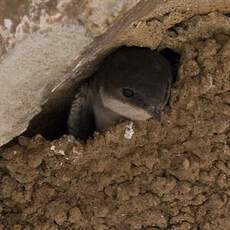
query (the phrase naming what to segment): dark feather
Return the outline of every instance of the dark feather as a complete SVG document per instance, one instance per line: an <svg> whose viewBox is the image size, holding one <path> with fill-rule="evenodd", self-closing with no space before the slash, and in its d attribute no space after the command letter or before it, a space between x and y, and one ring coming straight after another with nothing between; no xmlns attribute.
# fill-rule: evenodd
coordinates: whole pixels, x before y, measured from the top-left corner
<svg viewBox="0 0 230 230"><path fill-rule="evenodd" d="M93 133L95 129L94 116L91 103L90 100L88 83L84 83L78 90L78 91L75 96L75 98L72 104L68 121L68 129L69 133L78 138L85 140Z"/></svg>

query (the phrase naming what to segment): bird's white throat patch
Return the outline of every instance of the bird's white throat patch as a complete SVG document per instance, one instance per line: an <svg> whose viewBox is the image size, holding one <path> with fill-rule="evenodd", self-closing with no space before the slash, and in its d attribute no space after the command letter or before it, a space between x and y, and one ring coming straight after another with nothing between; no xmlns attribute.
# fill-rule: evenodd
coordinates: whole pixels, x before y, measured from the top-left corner
<svg viewBox="0 0 230 230"><path fill-rule="evenodd" d="M128 103L117 99L112 97L112 96L107 95L101 87L100 91L100 95L104 106L105 107L122 116L123 116L132 120L146 120L152 117L149 113L142 108Z"/></svg>

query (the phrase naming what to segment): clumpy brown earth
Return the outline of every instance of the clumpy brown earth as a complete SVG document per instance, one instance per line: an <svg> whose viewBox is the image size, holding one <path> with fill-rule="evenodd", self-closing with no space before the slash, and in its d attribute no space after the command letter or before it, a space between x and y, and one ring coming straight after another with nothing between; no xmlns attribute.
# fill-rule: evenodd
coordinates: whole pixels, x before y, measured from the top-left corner
<svg viewBox="0 0 230 230"><path fill-rule="evenodd" d="M174 27L159 38L159 43L174 49L181 54L181 61L177 81L173 87L169 103L160 123L153 120L140 123L134 123L134 133L131 139L126 139L124 135L128 122L112 128L107 132L96 136L85 144L80 143L70 136L64 136L58 140L49 142L38 135L32 139L20 137L15 145L6 146L0 150L0 229L12 229L16 230L25 229L94 229L98 230L111 229L152 229L200 229L204 230L219 229L230 230L230 83L230 38L223 32L229 29L229 17L216 13L212 13L208 15L195 17ZM109 20L98 21L98 26L93 25L94 17L91 10L97 1L86 1L82 0L81 7L86 3L91 6L80 18L90 33L95 35L101 32ZM63 14L72 8L70 4L73 0L60 0L58 10ZM147 41L144 34L152 30L142 31L143 37L139 41L148 44L154 41ZM173 17L157 23L167 25L173 22ZM119 1L117 1L114 13L119 11ZM90 19L85 22L83 16ZM50 1L33 1L38 3ZM54 16L58 12L53 11Z"/></svg>
<svg viewBox="0 0 230 230"><path fill-rule="evenodd" d="M31 139L20 137L16 145L2 150L0 162L0 229L123 229L202 229L206 230L215 229L230 229L230 129L229 125L230 109L230 40L228 36L219 34L207 39L183 44L181 63L178 75L179 79L174 85L168 107L160 123L152 120L134 124L134 134L131 139L126 139L124 135L126 124L122 124L90 140L85 144L80 143L69 136L65 136L61 139L49 142L38 136Z"/></svg>

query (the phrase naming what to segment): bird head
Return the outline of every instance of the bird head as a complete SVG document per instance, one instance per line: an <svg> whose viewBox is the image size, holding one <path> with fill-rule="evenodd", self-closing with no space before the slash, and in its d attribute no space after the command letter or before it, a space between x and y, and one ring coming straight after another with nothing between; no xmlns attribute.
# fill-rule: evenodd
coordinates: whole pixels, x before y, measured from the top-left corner
<svg viewBox="0 0 230 230"><path fill-rule="evenodd" d="M158 120L160 120L161 111L163 110L168 100L172 79L171 67L167 60L160 54L147 48L133 47L122 47L107 57L98 72L98 75L100 83L99 92L104 106L126 118L133 120L146 120L152 117Z"/></svg>

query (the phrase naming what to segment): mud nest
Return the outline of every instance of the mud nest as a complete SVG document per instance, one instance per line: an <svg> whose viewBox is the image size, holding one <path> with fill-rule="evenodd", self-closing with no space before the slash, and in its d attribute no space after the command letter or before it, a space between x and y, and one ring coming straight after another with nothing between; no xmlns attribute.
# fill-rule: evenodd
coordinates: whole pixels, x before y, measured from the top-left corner
<svg viewBox="0 0 230 230"><path fill-rule="evenodd" d="M0 160L0 229L181 229L230 229L230 133L229 129L230 103L230 38L219 29L218 33L211 33L207 23L214 19L224 28L229 22L229 17L215 12L209 15L198 16L178 25L168 32L167 42L171 41L171 48L180 53L181 59L177 81L173 87L168 107L164 114L160 123L153 120L133 124L134 133L131 139L126 139L124 134L127 128L128 122L121 124L102 134L98 135L83 145L70 136L64 136L60 139L49 142L38 135L33 138L20 137L17 144L3 148ZM195 36L203 38L196 40Z"/></svg>

